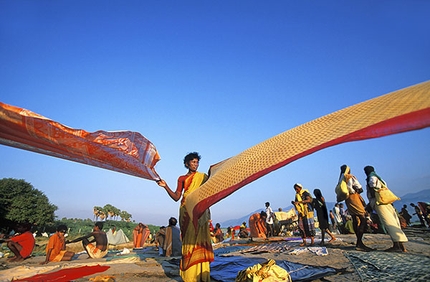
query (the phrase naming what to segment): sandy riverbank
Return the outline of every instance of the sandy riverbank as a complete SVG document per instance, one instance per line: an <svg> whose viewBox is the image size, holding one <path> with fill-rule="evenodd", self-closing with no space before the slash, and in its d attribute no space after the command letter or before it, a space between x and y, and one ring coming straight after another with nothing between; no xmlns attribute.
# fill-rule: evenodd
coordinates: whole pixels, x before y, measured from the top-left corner
<svg viewBox="0 0 430 282"><path fill-rule="evenodd" d="M0 281L10 281L13 277L22 278L33 272L56 271L63 269L81 266L102 265L110 266L106 271L76 279L73 281L88 281L96 278L111 277L111 281L123 282L128 281L180 281L178 265L178 258L171 258L159 257L154 246L149 246L142 250L133 251L128 244L123 246L117 246L117 250L112 250L107 259L88 259L86 254L78 254L72 262L51 263L43 266L39 264L46 258L42 256L33 257L18 263L8 263L5 258L0 258ZM257 252L239 251L223 255L216 259L223 260L222 256L237 256L249 258L261 258L298 263L308 266L325 267L334 268L336 272L321 278L316 279L312 281L372 281L362 275L364 271L351 261L351 256L364 255L355 251L355 235L338 235L338 241L326 244L327 255L318 255L312 252L304 251L299 246L299 241L292 241L279 237L273 238L269 241L259 241L250 243L246 240L236 240L225 243L214 245L215 252L220 253L234 246L254 248ZM392 245L389 235L379 234L365 234L365 244L378 250L370 253L365 253L365 257L374 258L393 258L392 265L397 261L399 257L416 261L418 266L417 271L411 270L412 276L421 268L420 260L430 258L430 233L429 229L413 228L407 228L405 232L410 240L406 245L408 252L404 254L391 254L383 251ZM118 253L125 248L130 249L132 253L124 255ZM271 250L270 246L281 245L285 247ZM428 267L422 264L423 269ZM300 250L299 254L293 253Z"/></svg>

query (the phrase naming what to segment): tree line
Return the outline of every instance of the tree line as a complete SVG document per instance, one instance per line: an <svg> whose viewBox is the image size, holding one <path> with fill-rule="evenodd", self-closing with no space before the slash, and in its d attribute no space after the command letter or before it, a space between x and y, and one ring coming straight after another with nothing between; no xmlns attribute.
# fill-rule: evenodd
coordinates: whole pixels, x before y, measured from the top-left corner
<svg viewBox="0 0 430 282"><path fill-rule="evenodd" d="M95 221L102 220L102 221L107 220L110 218L112 220L118 220L118 216L122 221L130 222L132 217L132 215L126 211L123 211L110 204L106 204L106 205L102 207L98 206L94 206L93 211Z"/></svg>
<svg viewBox="0 0 430 282"><path fill-rule="evenodd" d="M0 229L10 229L17 223L28 222L40 227L53 225L56 219L55 212L59 208L54 204L50 203L48 197L41 191L33 187L33 185L22 179L4 178L0 180ZM104 207L94 206L93 212L95 221L100 220L105 221L109 219L114 220L120 219L120 221L131 222L132 215L126 211L122 211L110 204L106 204Z"/></svg>

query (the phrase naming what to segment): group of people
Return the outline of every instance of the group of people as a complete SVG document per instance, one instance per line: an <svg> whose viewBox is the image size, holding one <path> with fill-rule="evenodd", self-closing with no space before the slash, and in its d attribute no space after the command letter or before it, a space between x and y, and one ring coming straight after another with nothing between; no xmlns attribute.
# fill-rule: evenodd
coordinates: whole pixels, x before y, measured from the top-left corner
<svg viewBox="0 0 430 282"><path fill-rule="evenodd" d="M372 166L366 166L364 169L366 176L367 197L369 202L367 205L361 194L363 190L361 185L355 176L351 173L351 169L346 165L340 166L340 173L339 182L345 181L348 189L348 195L345 201L348 213L348 217L344 219L340 218L345 214L342 212L343 206L341 203L335 205L334 212L330 211L330 217L334 226L335 225L345 221L346 230L350 224L350 228L356 237L356 249L363 251L372 251L373 249L365 245L363 241L363 236L368 225L367 211L366 208L376 212L380 220L381 225L385 227L387 233L392 238L393 246L386 251L398 251L407 252L404 243L408 241L406 236L402 230L397 212L392 204L380 205L376 204L376 198L375 193L384 186L386 186L385 181L377 174ZM324 238L325 232L331 236L331 241L336 239L334 235L329 229L329 218L324 199L319 189L314 190L315 199L312 199L310 192L303 188L301 184L297 183L293 186L296 192L296 200L292 202L296 208L299 218L299 228L303 241L302 245L306 245L306 239L310 237L311 245L314 243L315 230L313 210L317 211L318 220L321 231L322 243L324 242Z"/></svg>
<svg viewBox="0 0 430 282"><path fill-rule="evenodd" d="M184 281L210 281L210 264L214 259L211 231L209 227L210 219L210 213L209 208L201 215L196 226L190 220L191 216L185 204L188 194L197 189L208 179L208 175L197 171L201 157L197 152L186 154L183 161L187 174L178 177L176 189L172 190L165 181L160 178L157 182L175 202L181 200L179 212L180 231L176 226L177 221L173 217L169 221L169 227L160 229L156 236L160 251L160 255L181 255L180 268L180 275ZM316 211L322 235L322 244L326 233L331 237L331 241L336 239L334 235L329 229L329 217L324 197L319 189L313 190L314 198L299 182L293 185L296 195L292 202L298 214L298 225L303 241L301 245L306 245L308 237L313 246L315 234L314 211ZM65 244L82 241L84 247L90 257L99 258L106 255L108 241L100 223L96 223L91 234L69 241L64 238L66 226L59 226L56 234L50 238L47 248L47 258L45 262L53 261L70 260L74 254L65 250ZM366 166L364 170L367 177L366 182L369 204L378 214L393 242L393 246L389 251L406 251L404 244L407 239L400 226L396 211L392 205L377 205L375 201L375 192L386 184L371 166ZM349 195L345 202L352 218L356 239L356 249L366 251L374 250L362 243L364 228L366 224L365 211L366 204L361 195L362 189L360 184L347 165L342 165L341 170L341 179L347 182ZM274 236L273 223L274 215L269 202L265 202L266 210L252 215L249 219L251 237L265 237ZM26 244L18 244L17 240L7 239L8 247L14 252L16 261L28 257L33 249L25 248ZM134 239L135 247L142 246L147 232L144 224L139 224L134 231L135 235ZM220 230L220 226L216 226L214 230L218 240L222 239L215 229ZM239 236L247 234L246 226L240 231ZM34 239L31 233L24 236L31 238L34 248ZM89 241L90 236L94 239Z"/></svg>
<svg viewBox="0 0 430 282"><path fill-rule="evenodd" d="M90 258L101 258L107 255L108 249L108 242L106 234L102 229L104 223L98 222L95 224L92 232L86 235L70 241L65 239L65 235L67 232L67 225L60 225L56 228L56 232L50 236L49 240L46 247L46 259L40 264L46 264L50 262L71 261L75 253L70 251L66 250L66 244L82 241L83 247ZM8 238L1 238L1 241L6 242L7 246L14 255L13 257L8 258L8 262L17 262L22 261L30 257L35 247L35 239L33 233L31 233L31 224L27 223L19 223L16 228L16 233L12 236Z"/></svg>
<svg viewBox="0 0 430 282"><path fill-rule="evenodd" d="M427 203L422 202L418 202L418 206L413 203L409 204L414 208L415 213L412 214L417 216L420 222L422 227L429 227L430 229L430 205ZM401 214L405 219L406 220L408 225L410 224L410 220L412 216L408 214L405 205L402 209Z"/></svg>

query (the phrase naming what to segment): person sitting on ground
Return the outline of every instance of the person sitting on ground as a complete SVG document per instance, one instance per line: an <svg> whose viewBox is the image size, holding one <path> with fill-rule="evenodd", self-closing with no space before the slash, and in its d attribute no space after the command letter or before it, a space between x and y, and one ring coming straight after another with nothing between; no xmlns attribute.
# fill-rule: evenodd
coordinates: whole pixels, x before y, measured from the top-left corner
<svg viewBox="0 0 430 282"><path fill-rule="evenodd" d="M227 228L226 236L228 240L230 237L230 240L234 240L235 238L235 232L234 228L230 226L230 227Z"/></svg>
<svg viewBox="0 0 430 282"><path fill-rule="evenodd" d="M266 220L267 216L266 212L262 211L260 213L256 213L250 216L249 220L250 230L251 236L250 234L251 239L254 238L262 238L266 239L267 230L266 229Z"/></svg>
<svg viewBox="0 0 430 282"><path fill-rule="evenodd" d="M7 243L7 246L10 250L15 256L8 259L9 262L18 262L22 261L27 258L30 257L35 245L35 240L33 235L30 231L32 225L29 223L18 223L16 229L16 233L12 237L3 239L3 241Z"/></svg>
<svg viewBox="0 0 430 282"><path fill-rule="evenodd" d="M86 251L90 258L102 258L106 256L108 252L108 242L106 233L102 231L103 227L103 222L96 222L93 228L93 232L81 237L75 239L70 241L66 239L66 244L82 241L83 247L85 251ZM89 242L89 238L92 237L94 238ZM95 242L95 245L91 244Z"/></svg>
<svg viewBox="0 0 430 282"><path fill-rule="evenodd" d="M134 228L133 233L133 238L134 248L143 248L143 247L145 243L148 239L150 235L150 231L148 227L145 224L141 223L140 223Z"/></svg>
<svg viewBox="0 0 430 282"><path fill-rule="evenodd" d="M164 245L166 234L166 228L165 226L161 226L158 232L156 233L155 238L155 242L158 247L159 256L165 256Z"/></svg>
<svg viewBox="0 0 430 282"><path fill-rule="evenodd" d="M46 257L45 261L40 264L46 264L50 262L71 261L73 256L74 256L74 252L68 251L66 249L65 238L65 234L67 230L67 225L59 225L56 230L56 232L49 239L49 241L46 247Z"/></svg>
<svg viewBox="0 0 430 282"><path fill-rule="evenodd" d="M221 229L220 224L221 223L216 223L214 231L215 242L213 243L218 243L224 241L224 235Z"/></svg>
<svg viewBox="0 0 430 282"><path fill-rule="evenodd" d="M347 233L348 234L355 234L355 229L354 231L352 216L350 215L346 215L345 218L346 218L346 222L344 226L345 230Z"/></svg>
<svg viewBox="0 0 430 282"><path fill-rule="evenodd" d="M163 248L165 252L165 256L167 257L176 256L181 256L182 254L182 246L181 233L179 227L177 227L177 220L174 216L169 219L169 224L166 229L166 234Z"/></svg>
<svg viewBox="0 0 430 282"><path fill-rule="evenodd" d="M241 226L240 227L239 233L238 236L240 238L248 238L249 236L249 234L247 230L246 222L243 222Z"/></svg>

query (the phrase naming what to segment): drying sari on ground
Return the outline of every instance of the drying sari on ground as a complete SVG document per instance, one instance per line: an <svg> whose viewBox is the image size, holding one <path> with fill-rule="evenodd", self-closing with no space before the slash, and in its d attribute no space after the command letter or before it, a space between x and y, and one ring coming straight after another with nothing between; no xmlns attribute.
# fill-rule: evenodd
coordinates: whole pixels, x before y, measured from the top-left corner
<svg viewBox="0 0 430 282"><path fill-rule="evenodd" d="M311 237L315 236L314 213L311 205L306 203L299 203L295 205L298 212L298 223L301 235L302 238ZM295 202L299 202L304 201L306 197L310 197L310 193L305 189L301 189L300 192L296 193Z"/></svg>
<svg viewBox="0 0 430 282"><path fill-rule="evenodd" d="M180 275L184 281L210 281L210 262L214 261L214 256L210 237L209 224L210 214L208 208L198 220L197 231L190 220L190 216L185 205L187 197L190 193L202 185L207 180L208 176L203 173L197 172L190 175L179 176L178 185L183 185L184 191L180 208L180 218L179 218L182 240L182 257L180 267Z"/></svg>

